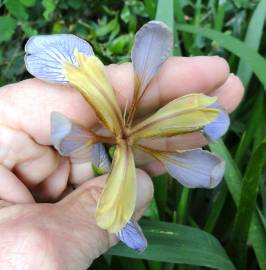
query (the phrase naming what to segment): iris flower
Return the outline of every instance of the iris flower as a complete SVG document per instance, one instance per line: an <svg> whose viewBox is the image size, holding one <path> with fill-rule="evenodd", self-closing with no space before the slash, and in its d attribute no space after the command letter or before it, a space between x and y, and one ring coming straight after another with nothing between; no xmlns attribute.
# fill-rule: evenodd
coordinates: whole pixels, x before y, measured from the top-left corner
<svg viewBox="0 0 266 270"><path fill-rule="evenodd" d="M34 76L42 80L57 83L69 84L81 93L94 110L102 126L109 131L110 135L103 136L92 130L88 130L76 122L56 112L51 113L51 138L55 147L62 155L71 157L78 162L90 158L93 145L98 148L101 143L116 145L111 167L104 162L105 158L97 157L103 161L102 167L107 173L110 169L105 185L98 202L96 212L96 221L98 226L118 235L122 228L132 225L130 220L134 211L136 199L136 175L134 153L136 149L149 154L162 163L170 175L186 187L195 188L213 188L218 185L224 175L224 161L216 155L201 149L163 151L147 146L143 141L165 138L196 132L201 132L211 141L215 141L227 131L229 124L229 118L221 106L216 103L217 98L199 94L190 94L171 101L152 115L141 121L134 121L138 105L152 79L171 53L173 44L172 33L166 25L157 21L150 21L137 32L131 56L134 70L134 91L133 100L125 115L121 110L115 92L107 78L104 65L94 54L92 48L89 43L71 34L47 35L30 37L25 47L26 54L25 59L27 70ZM101 155L101 150L95 152Z"/></svg>

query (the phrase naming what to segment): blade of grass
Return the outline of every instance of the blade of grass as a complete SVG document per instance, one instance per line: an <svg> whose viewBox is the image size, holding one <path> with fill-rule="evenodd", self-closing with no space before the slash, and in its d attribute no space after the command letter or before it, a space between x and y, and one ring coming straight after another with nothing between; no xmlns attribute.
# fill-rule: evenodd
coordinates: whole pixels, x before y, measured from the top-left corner
<svg viewBox="0 0 266 270"><path fill-rule="evenodd" d="M185 224L186 222L186 218L188 217L189 199L190 194L191 190L189 188L183 187L182 190L180 200L177 209L176 214L176 218L175 222L181 224Z"/></svg>
<svg viewBox="0 0 266 270"><path fill-rule="evenodd" d="M173 54L176 55L181 55L181 50L179 44L179 40L176 31L173 30L175 29L174 26L175 23L174 18L174 1L172 0L158 0L157 8L156 13L156 20L161 21L168 25L171 30L173 31L174 39L174 43Z"/></svg>
<svg viewBox="0 0 266 270"><path fill-rule="evenodd" d="M235 269L233 265L217 239L213 236L201 230L187 226L163 222L151 221L144 221L140 223L149 243L148 248L142 253L137 253L126 247L120 244L112 248L108 253L112 255L122 256L136 258L152 260L166 262L184 264L204 266L216 269L227 270Z"/></svg>
<svg viewBox="0 0 266 270"><path fill-rule="evenodd" d="M266 158L265 151L266 153L266 141L265 139L252 156L248 164L247 169L242 182L240 199L233 229L232 233L231 244L232 250L234 250L237 264L240 269L246 269L247 244L248 234L252 218L253 213L256 207L256 203L259 187L261 174Z"/></svg>
<svg viewBox="0 0 266 270"><path fill-rule="evenodd" d="M167 175L163 175L159 176L153 177L154 191L154 196L157 207L157 208L159 212L160 219L164 220L165 218L167 202L167 196L168 186L169 176Z"/></svg>
<svg viewBox="0 0 266 270"><path fill-rule="evenodd" d="M215 144L210 144L210 149L215 153L222 157L225 160L226 164L225 176L224 177L229 191L232 196L237 207L238 207L240 199L241 189L241 185L242 177L240 172L236 164L228 150L224 144L222 139ZM250 229L249 234L249 239L251 242L256 256L259 264L260 268L264 270L266 269L266 255L265 257L266 243L265 230L264 228L258 212L254 211Z"/></svg>
<svg viewBox="0 0 266 270"><path fill-rule="evenodd" d="M177 30L195 34L200 34L205 37L215 41L222 47L228 50L250 65L253 71L266 89L266 78L265 74L266 66L266 60L253 49L248 46L243 42L235 38L224 33L219 32L211 29L198 27L190 25L184 24L177 24L176 27Z"/></svg>
<svg viewBox="0 0 266 270"><path fill-rule="evenodd" d="M181 1L174 1L174 13L176 22L181 23L185 23L185 16L181 5ZM183 32L182 35L182 39L184 43L184 46L187 52L190 52L190 47L192 46L193 40L190 34Z"/></svg>
<svg viewBox="0 0 266 270"><path fill-rule="evenodd" d="M261 125L260 119L263 112L264 100L264 92L260 91L258 94L255 104L252 111L251 111L247 126L245 131L242 136L236 152L235 159L240 169L243 165L246 160L247 152L250 145L255 135L254 130L258 130L258 129Z"/></svg>
<svg viewBox="0 0 266 270"><path fill-rule="evenodd" d="M245 42L245 44L252 48L253 48L257 51L259 47L263 31L266 15L266 0L261 0L254 11L249 23L246 34L244 42ZM241 59L237 70L237 74L241 79L241 80L246 88L247 87L250 81L252 74L252 69L249 64Z"/></svg>
<svg viewBox="0 0 266 270"><path fill-rule="evenodd" d="M216 194L212 208L212 209L209 215L206 223L204 227L204 230L210 233L212 233L214 229L221 212L222 208L223 208L228 191L227 186L226 187L225 183L222 183L219 191L218 194Z"/></svg>
<svg viewBox="0 0 266 270"><path fill-rule="evenodd" d="M218 2L218 6L217 10L216 15L214 18L214 29L217 31L221 31L224 23L225 9L226 1L222 0L219 0Z"/></svg>

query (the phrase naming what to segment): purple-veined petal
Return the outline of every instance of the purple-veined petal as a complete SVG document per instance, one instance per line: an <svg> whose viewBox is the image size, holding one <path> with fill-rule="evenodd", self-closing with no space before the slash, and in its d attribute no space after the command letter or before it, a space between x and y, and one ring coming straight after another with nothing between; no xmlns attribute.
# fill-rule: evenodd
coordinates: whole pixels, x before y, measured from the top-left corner
<svg viewBox="0 0 266 270"><path fill-rule="evenodd" d="M107 153L106 152L104 145L101 143L96 143L98 144L94 144L92 150L92 164L101 170L102 174L104 174L110 172L111 168L111 163Z"/></svg>
<svg viewBox="0 0 266 270"><path fill-rule="evenodd" d="M222 179L224 174L225 164L224 160L212 153L200 149L191 150L177 153L169 152L160 152L154 153L154 156L160 160L164 165L170 175L177 180L182 184L187 187L194 188L213 188L219 184Z"/></svg>
<svg viewBox="0 0 266 270"><path fill-rule="evenodd" d="M171 53L173 44L173 40L172 33L168 26L161 22L157 21L151 21L146 24L136 33L135 42L132 51L131 57L133 64L135 75L135 92L136 90L135 96L136 100L139 100L143 94L145 89L160 67L164 63Z"/></svg>
<svg viewBox="0 0 266 270"><path fill-rule="evenodd" d="M213 122L205 126L203 130L203 134L212 142L214 142L216 141L226 133L229 127L230 123L230 119L228 115L225 111L223 107L217 103L214 104L209 107L213 108L217 108L220 109L220 112L216 120Z"/></svg>
<svg viewBox="0 0 266 270"><path fill-rule="evenodd" d="M136 221L130 220L121 230L116 233L116 237L126 245L130 248L133 249L138 252L143 252L147 247L147 241L140 227Z"/></svg>
<svg viewBox="0 0 266 270"><path fill-rule="evenodd" d="M75 51L78 51L86 55L90 56L94 55L92 48L90 44L76 36L71 34L59 34L55 35L44 35L34 36L30 38L27 42L25 46L25 64L28 71L30 73L37 78L47 81L54 82L64 83L68 82L68 81L62 71L63 64L66 62L77 65L77 61L74 54Z"/></svg>
<svg viewBox="0 0 266 270"><path fill-rule="evenodd" d="M94 135L86 130L85 128L66 117L60 113L56 112L51 112L51 140L54 147L58 150L61 155L70 157L74 160L86 161L91 159L91 147L94 142Z"/></svg>

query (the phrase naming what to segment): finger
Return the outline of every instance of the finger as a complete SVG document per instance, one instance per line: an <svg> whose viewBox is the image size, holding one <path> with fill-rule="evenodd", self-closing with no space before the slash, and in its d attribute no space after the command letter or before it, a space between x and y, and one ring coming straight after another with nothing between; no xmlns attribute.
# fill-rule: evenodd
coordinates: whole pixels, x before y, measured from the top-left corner
<svg viewBox="0 0 266 270"><path fill-rule="evenodd" d="M72 163L71 166L70 179L70 183L75 186L78 186L84 183L94 177L94 173L92 168L92 164L89 160L88 162L78 163Z"/></svg>
<svg viewBox="0 0 266 270"><path fill-rule="evenodd" d="M244 93L244 87L240 79L235 75L234 74L230 74L230 75L224 84L210 93L211 96L217 96L218 98L218 103L222 105L225 109L226 111L230 113L230 112L234 111L239 104L243 97Z"/></svg>
<svg viewBox="0 0 266 270"><path fill-rule="evenodd" d="M8 202L15 203L33 203L34 201L33 197L29 191L23 183L10 171L5 167L1 165L0 166L0 175L1 179L0 190L0 199Z"/></svg>
<svg viewBox="0 0 266 270"><path fill-rule="evenodd" d="M216 56L212 57L206 56L200 56L198 57L171 57L163 64L158 73L153 79L147 89L139 105L139 111L142 115L154 110L163 105L176 98L186 94L199 92L204 93L208 93L223 84L226 80L229 74L229 67L226 61L222 58ZM133 85L134 78L132 64L124 64L122 65L110 65L107 69L112 84L118 95L120 102L125 105L127 101L130 103L133 95Z"/></svg>
<svg viewBox="0 0 266 270"><path fill-rule="evenodd" d="M16 130L11 128L0 125L0 143L1 147L0 156L0 163L7 167L8 169L12 170L17 176L26 186L30 187L34 186L38 184L52 173L58 166L60 159L59 155L51 148L46 146L42 146L33 141L28 135L21 131Z"/></svg>
<svg viewBox="0 0 266 270"><path fill-rule="evenodd" d="M35 199L39 202L54 202L58 200L66 190L69 176L70 169L70 165L69 160L63 159L57 169L43 181L38 185L31 190L34 195Z"/></svg>
<svg viewBox="0 0 266 270"><path fill-rule="evenodd" d="M73 203L73 206L77 204L82 208L85 207L84 211L86 209L86 204L88 207L87 211L91 211L91 207L93 207L93 213L95 213L97 202L105 183L106 175L104 175L93 179L85 183L79 187L68 196L59 203L60 205L63 204ZM147 206L153 195L153 187L152 182L149 176L145 172L141 170L137 170L137 178L136 182L137 184L137 189L136 208L135 210L138 216Z"/></svg>
<svg viewBox="0 0 266 270"><path fill-rule="evenodd" d="M50 112L55 111L60 112L72 119L77 119L82 124L89 127L93 126L97 121L93 110L78 91L66 85L54 84L48 83L35 79L29 79L21 82L5 86L0 88L0 123L18 129L22 130L33 137L36 142L46 145L51 145L50 134Z"/></svg>
<svg viewBox="0 0 266 270"><path fill-rule="evenodd" d="M106 179L106 175L95 178L79 187L57 204L63 214L64 213L79 233L86 241L83 241L84 245L88 244L88 249L90 252L89 256L97 257L117 242L116 238L113 234L111 235L97 226L95 216L96 205L104 185ZM153 195L153 185L149 176L144 172L140 170L137 170L137 192L136 205L135 218L139 219L142 214L149 203ZM92 253L91 247L95 248Z"/></svg>
<svg viewBox="0 0 266 270"><path fill-rule="evenodd" d="M209 143L207 139L199 132L195 132L193 133L180 135L168 138L160 139L146 140L142 140L141 143L145 145L154 149L168 151L178 150L182 150L193 149L201 147ZM232 112L239 104L243 96L244 92L244 88L242 83L238 77L232 74L230 75L224 84L210 93L210 95L218 97L218 103L224 107L227 112ZM140 161L139 165L144 165L148 163L149 159L145 159L139 152L136 159Z"/></svg>

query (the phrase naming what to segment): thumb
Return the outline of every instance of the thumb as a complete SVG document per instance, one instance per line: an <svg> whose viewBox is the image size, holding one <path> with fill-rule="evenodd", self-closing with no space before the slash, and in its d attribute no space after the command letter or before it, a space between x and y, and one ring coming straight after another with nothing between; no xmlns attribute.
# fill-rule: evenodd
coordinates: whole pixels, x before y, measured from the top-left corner
<svg viewBox="0 0 266 270"><path fill-rule="evenodd" d="M103 189L106 178L106 175L104 175L93 179L83 184L57 204L62 214L62 211L72 225L73 223L73 230L77 239L82 247L82 254L86 255L84 259L90 258L90 262L99 256L117 242L115 235L111 234L97 226L95 216L97 202ZM149 176L143 170L137 170L137 194L134 218L138 220L143 214L153 195L153 185Z"/></svg>

